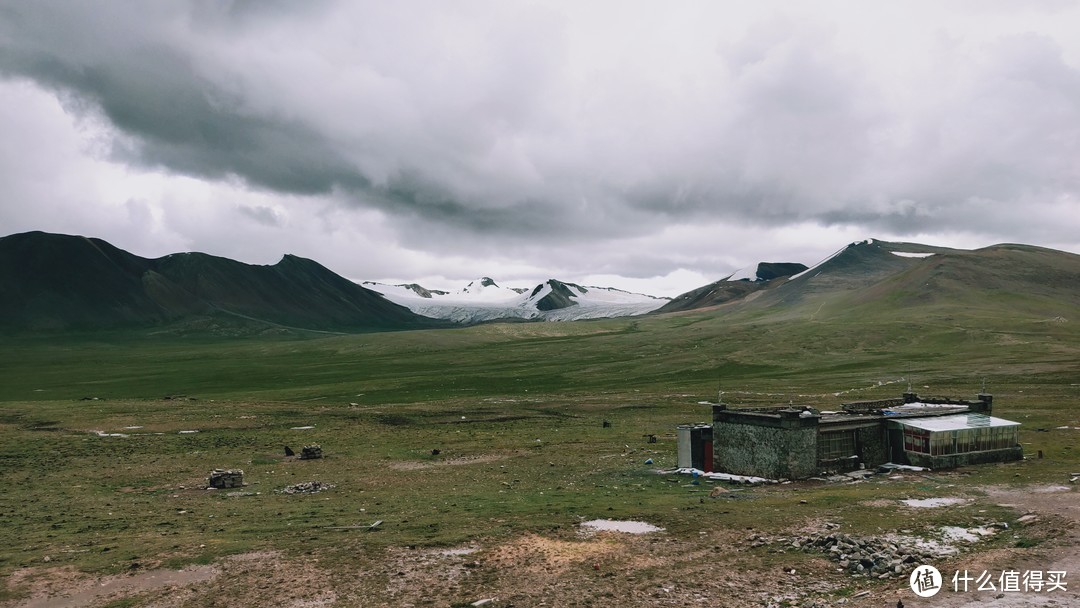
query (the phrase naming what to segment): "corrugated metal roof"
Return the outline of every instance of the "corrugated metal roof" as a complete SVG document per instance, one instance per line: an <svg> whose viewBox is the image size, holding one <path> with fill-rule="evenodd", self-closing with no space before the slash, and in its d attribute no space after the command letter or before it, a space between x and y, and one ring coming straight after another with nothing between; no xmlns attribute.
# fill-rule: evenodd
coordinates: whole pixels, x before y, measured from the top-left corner
<svg viewBox="0 0 1080 608"><path fill-rule="evenodd" d="M890 423L934 432L960 430L974 428L1019 426L1020 423L990 416L980 413L967 413L933 417L894 419Z"/></svg>

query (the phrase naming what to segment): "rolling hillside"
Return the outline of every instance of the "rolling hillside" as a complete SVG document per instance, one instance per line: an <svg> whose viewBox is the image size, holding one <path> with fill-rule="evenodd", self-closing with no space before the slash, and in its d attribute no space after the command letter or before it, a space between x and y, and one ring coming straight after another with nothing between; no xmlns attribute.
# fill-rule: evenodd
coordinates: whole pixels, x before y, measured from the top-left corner
<svg viewBox="0 0 1080 608"><path fill-rule="evenodd" d="M678 296L660 313L718 306L718 314L731 316L750 315L777 320L788 319L859 318L868 315L903 317L933 313L969 316L981 311L1001 315L1026 313L1064 319L1075 317L1080 305L1080 255L1024 245L1002 244L972 251L869 239L851 244L816 265L790 277L757 282L724 280Z"/></svg>
<svg viewBox="0 0 1080 608"><path fill-rule="evenodd" d="M782 280L807 270L806 266L800 263L778 263L762 262L721 280L680 295L659 309L658 312L673 312L715 306L739 300L758 291L771 288L783 282Z"/></svg>

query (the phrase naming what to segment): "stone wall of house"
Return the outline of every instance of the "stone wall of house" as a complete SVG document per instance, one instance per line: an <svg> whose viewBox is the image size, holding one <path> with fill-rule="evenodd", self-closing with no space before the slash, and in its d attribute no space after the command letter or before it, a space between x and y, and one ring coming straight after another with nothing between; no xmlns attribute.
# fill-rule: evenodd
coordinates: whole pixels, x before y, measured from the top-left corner
<svg viewBox="0 0 1080 608"><path fill-rule="evenodd" d="M817 438L818 416L801 416L799 410L783 410L776 414L748 413L732 411L716 406L713 413L713 432L714 470L733 474L759 476L774 479L786 478L793 479L809 477L817 473Z"/></svg>

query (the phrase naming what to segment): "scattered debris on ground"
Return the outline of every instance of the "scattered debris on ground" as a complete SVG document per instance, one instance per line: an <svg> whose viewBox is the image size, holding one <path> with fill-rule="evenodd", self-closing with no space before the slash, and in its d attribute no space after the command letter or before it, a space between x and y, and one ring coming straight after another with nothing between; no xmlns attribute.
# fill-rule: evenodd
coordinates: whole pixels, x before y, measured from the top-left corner
<svg viewBox="0 0 1080 608"><path fill-rule="evenodd" d="M658 471L659 474L667 475L676 474L692 475L715 481L724 481L737 483L754 484L775 484L785 480L774 480L760 477L729 474L725 473L705 472L697 469L687 468L679 468Z"/></svg>
<svg viewBox="0 0 1080 608"><path fill-rule="evenodd" d="M291 485L279 490L278 493L287 494L312 494L335 488L336 484L331 484L318 481L310 481Z"/></svg>
<svg viewBox="0 0 1080 608"><path fill-rule="evenodd" d="M821 553L838 563L839 567L852 575L885 579L907 575L918 565L932 562L946 555L957 553L956 542L972 543L1001 529L1008 528L1005 523L979 528L946 527L939 530L941 540L926 540L906 535L892 534L879 537L850 535L835 531L839 524L826 524L826 530L803 536L783 536L775 537L759 534L750 536L751 547L769 547L771 552L784 552L789 550Z"/></svg>

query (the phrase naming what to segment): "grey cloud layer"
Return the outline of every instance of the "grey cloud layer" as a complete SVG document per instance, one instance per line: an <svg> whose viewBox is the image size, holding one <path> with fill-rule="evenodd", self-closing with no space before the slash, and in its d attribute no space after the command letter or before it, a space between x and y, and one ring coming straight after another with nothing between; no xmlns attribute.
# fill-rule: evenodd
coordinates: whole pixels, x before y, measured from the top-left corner
<svg viewBox="0 0 1080 608"><path fill-rule="evenodd" d="M506 241L528 234L558 241L590 233L613 239L646 233L666 224L723 221L765 226L807 222L860 225L900 234L965 229L1016 232L994 220L997 210L1064 200L1075 209L1080 194L1080 74L1053 38L1023 32L988 41L975 55L942 42L929 68L894 75L837 42L836 25L753 15L734 36L710 25L715 11L668 20L602 20L579 12L502 3L314 3L303 7L281 3L32 3L5 3L0 10L0 73L32 80L61 94L72 111L105 117L124 137L113 143L112 154L130 164L214 180L240 178L253 187L286 194L321 194L390 213L415 241L465 234ZM248 209L243 213L265 224L278 221L268 210ZM1030 230L1055 230L1054 222Z"/></svg>

